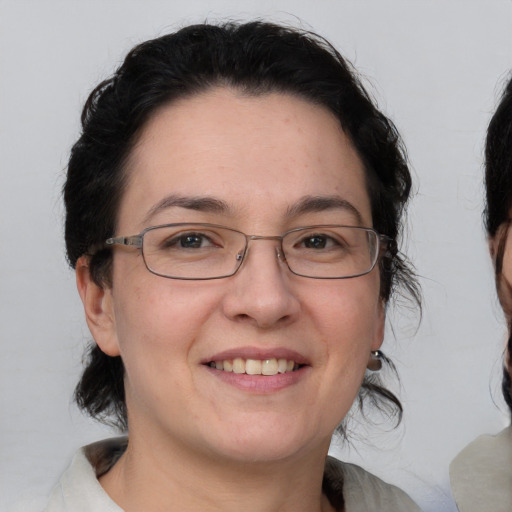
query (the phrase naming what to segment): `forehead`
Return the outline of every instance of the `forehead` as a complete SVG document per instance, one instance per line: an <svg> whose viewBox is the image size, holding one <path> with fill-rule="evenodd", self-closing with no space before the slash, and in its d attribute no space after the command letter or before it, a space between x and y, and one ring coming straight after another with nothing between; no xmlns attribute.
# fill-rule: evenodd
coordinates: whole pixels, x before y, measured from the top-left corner
<svg viewBox="0 0 512 512"><path fill-rule="evenodd" d="M167 196L204 197L218 198L229 206L231 214L268 216L279 215L305 196L337 196L357 207L366 223L371 222L371 215L363 165L349 138L345 135L338 120L325 108L288 94L272 93L256 96L246 95L230 89L218 88L173 103L162 108L148 121L132 153L127 167L128 181L119 212L119 224L130 223L132 227L141 227L149 212Z"/></svg>

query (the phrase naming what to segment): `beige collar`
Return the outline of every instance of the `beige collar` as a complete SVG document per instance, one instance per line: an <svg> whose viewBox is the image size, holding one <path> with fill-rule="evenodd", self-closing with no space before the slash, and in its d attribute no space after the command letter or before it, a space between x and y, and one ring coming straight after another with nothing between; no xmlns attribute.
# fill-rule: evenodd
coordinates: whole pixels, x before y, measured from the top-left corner
<svg viewBox="0 0 512 512"><path fill-rule="evenodd" d="M496 435L483 435L479 437L463 449L450 464L450 478L453 494L460 512L480 512L484 511L503 512L512 512L512 425Z"/></svg>

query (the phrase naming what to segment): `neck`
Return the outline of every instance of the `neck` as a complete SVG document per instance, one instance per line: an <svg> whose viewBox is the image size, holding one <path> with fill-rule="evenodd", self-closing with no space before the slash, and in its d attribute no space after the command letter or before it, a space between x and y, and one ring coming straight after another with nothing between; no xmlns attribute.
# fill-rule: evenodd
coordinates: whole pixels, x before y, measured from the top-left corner
<svg viewBox="0 0 512 512"><path fill-rule="evenodd" d="M140 437L132 432L126 452L110 471L100 478L100 483L115 502L126 512L145 510L145 512L168 512L192 510L201 510L205 512L254 512L258 511L273 512L325 512L333 510L322 492L322 482L327 446L302 455L283 460L267 462L234 461L192 452L181 447L164 442L155 442L155 437Z"/></svg>

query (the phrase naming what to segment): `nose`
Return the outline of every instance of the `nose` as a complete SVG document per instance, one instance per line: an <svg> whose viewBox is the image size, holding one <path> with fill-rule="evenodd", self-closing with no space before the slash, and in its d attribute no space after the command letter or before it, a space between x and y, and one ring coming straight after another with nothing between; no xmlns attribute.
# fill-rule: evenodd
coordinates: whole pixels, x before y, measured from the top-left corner
<svg viewBox="0 0 512 512"><path fill-rule="evenodd" d="M278 237L251 237L248 249L241 267L235 275L231 277L230 287L224 299L224 312L226 316L235 321L243 321L264 329L280 326L292 322L298 317L300 310L300 302L294 288L294 277L289 270L282 254Z"/></svg>

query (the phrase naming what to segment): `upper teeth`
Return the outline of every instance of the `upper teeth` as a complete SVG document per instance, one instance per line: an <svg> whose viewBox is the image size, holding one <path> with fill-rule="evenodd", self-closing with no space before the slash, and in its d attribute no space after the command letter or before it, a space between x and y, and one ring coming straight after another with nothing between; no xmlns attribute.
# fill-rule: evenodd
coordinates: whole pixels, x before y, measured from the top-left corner
<svg viewBox="0 0 512 512"><path fill-rule="evenodd" d="M272 376L280 373L291 372L299 367L294 361L281 358L280 359L272 358L262 360L236 358L232 360L211 361L208 365L222 371L237 373L237 374L262 375Z"/></svg>

